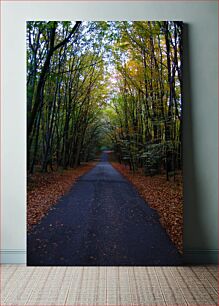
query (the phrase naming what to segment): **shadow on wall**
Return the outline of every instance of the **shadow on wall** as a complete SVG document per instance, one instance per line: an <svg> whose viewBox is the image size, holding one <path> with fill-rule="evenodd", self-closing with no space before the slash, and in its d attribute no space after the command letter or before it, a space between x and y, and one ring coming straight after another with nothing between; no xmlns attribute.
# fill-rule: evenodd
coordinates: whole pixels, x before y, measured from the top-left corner
<svg viewBox="0 0 219 306"><path fill-rule="evenodd" d="M200 244L208 239L205 230L202 225L200 204L201 202L198 183L198 174L196 161L196 151L194 137L194 130L193 121L194 107L191 87L192 83L190 69L191 65L189 52L190 48L189 41L189 24L184 24L183 45L184 48L183 53L184 58L183 65L183 136L183 161L184 183L184 262L188 264L197 264L206 263L206 255L204 251L200 249Z"/></svg>

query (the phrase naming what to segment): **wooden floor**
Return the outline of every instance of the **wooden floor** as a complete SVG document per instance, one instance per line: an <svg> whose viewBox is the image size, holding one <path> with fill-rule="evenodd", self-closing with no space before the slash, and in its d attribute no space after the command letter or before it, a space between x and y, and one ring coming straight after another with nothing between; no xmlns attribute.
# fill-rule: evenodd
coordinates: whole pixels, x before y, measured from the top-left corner
<svg viewBox="0 0 219 306"><path fill-rule="evenodd" d="M122 306L129 305L175 305L218 305L218 293L217 266L175 267L27 267L24 265L1 265L1 301L0 305L70 305L74 306L91 305L118 305Z"/></svg>

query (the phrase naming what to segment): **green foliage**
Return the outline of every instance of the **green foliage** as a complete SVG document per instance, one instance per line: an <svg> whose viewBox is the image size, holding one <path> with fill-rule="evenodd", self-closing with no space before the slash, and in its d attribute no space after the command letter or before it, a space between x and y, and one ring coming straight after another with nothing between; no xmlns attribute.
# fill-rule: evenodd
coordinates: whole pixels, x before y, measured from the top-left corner
<svg viewBox="0 0 219 306"><path fill-rule="evenodd" d="M159 173L165 166L167 174L177 167L181 167L181 95L181 78L180 80L182 55L180 52L181 28L177 23L171 22L141 22L118 22L116 29L120 29L113 50L113 56L115 68L115 75L117 82L117 91L112 100L112 106L116 113L116 118L112 122L112 133L115 144L115 149L121 161L128 161L131 169L133 170L143 166L146 174Z"/></svg>
<svg viewBox="0 0 219 306"><path fill-rule="evenodd" d="M39 21L35 22L31 21L27 23L27 119L34 118L33 127L28 135L28 168L30 172L34 170L35 165L40 165L43 172L54 165L65 167L74 167L81 162L95 157L96 152L102 147L114 148L119 160L128 163L133 171L142 166L150 173L154 169L160 171L162 164L166 165L167 172L171 160L176 168L181 166L181 114L182 110L181 91L181 24L174 22L152 22L142 21L130 22L126 21L110 22L82 22L71 37L71 32L77 23L66 21ZM40 102L36 108L36 101ZM46 64L48 69L44 69Z"/></svg>

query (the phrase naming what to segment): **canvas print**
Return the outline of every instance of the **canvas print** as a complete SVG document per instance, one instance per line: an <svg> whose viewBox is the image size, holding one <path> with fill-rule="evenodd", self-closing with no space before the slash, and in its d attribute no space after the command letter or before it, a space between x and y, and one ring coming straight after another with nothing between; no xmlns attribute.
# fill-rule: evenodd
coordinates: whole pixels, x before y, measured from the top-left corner
<svg viewBox="0 0 219 306"><path fill-rule="evenodd" d="M183 23L179 21L30 21L26 23L27 78L27 252L27 266L169 266L182 264L183 245L182 241L183 223L182 135L182 109L183 105L182 78L183 46L182 41Z"/></svg>

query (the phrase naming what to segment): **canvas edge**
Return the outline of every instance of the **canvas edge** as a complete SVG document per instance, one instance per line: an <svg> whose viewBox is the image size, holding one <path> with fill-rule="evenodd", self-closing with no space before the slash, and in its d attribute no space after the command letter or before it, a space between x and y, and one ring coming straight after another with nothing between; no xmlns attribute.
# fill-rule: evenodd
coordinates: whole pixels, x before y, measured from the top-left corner
<svg viewBox="0 0 219 306"><path fill-rule="evenodd" d="M184 264L187 265L194 265L213 264L218 264L218 255L219 250L212 249L206 250L190 249L192 250L184 250L183 259ZM0 250L0 264L26 264L26 250L22 250L7 249L3 250Z"/></svg>

